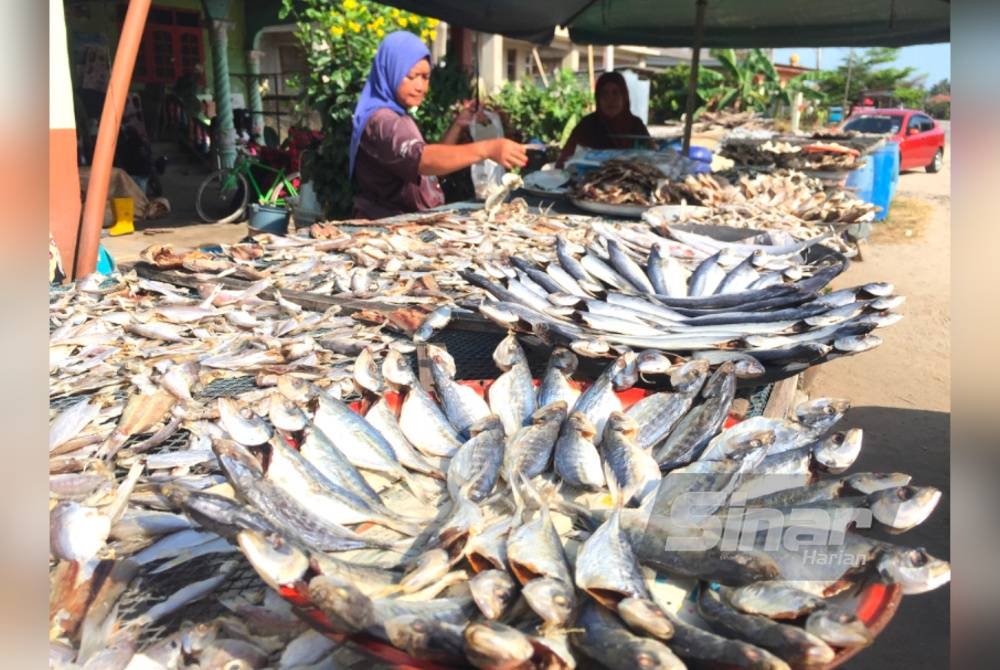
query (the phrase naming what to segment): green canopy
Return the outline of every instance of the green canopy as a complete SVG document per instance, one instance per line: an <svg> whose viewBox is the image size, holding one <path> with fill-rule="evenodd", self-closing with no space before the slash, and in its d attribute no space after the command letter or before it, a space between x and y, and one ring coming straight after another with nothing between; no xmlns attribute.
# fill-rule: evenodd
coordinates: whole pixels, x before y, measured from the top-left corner
<svg viewBox="0 0 1000 670"><path fill-rule="evenodd" d="M950 3L945 0L708 0L705 14L703 47L768 47L899 46L950 41ZM542 43L551 41L556 26L568 27L572 41L581 44L626 44L671 47L691 47L696 25L696 0L387 0L383 3L479 31Z"/></svg>

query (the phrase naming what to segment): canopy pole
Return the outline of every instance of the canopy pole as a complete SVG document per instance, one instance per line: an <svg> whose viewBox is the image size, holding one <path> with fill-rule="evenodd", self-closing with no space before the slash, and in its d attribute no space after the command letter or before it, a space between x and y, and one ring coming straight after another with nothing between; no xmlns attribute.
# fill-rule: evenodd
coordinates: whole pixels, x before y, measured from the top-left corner
<svg viewBox="0 0 1000 670"><path fill-rule="evenodd" d="M694 44L689 78L685 112L685 120L682 149L683 155L687 156L689 151L697 93L697 86L700 57L704 33L704 23L707 0L696 0L696 19Z"/></svg>
<svg viewBox="0 0 1000 670"><path fill-rule="evenodd" d="M594 45L590 44L587 47L588 70L589 86L589 90L593 92L595 87L594 55L593 46Z"/></svg>
<svg viewBox="0 0 1000 670"><path fill-rule="evenodd" d="M74 277L78 279L95 272L101 233L106 205L112 165L126 99L151 0L130 0L122 27L103 106L88 185L74 267Z"/></svg>

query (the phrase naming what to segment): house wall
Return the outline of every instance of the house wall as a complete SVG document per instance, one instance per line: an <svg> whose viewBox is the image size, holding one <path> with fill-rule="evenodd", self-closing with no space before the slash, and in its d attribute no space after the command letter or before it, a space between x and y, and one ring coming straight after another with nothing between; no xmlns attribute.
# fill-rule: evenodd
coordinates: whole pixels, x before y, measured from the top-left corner
<svg viewBox="0 0 1000 670"><path fill-rule="evenodd" d="M126 3L95 1L91 2L65 2L66 24L71 64L77 64L80 50L85 44L99 41L108 49L108 63L113 62L120 32L119 7L124 7ZM247 73L246 52L247 48L246 21L243 0L229 0L228 6L229 18L232 22L228 34L227 54L231 74ZM197 11L201 13L203 22L202 41L205 97L211 98L214 88L208 21L204 14L201 0L154 0L153 6ZM239 93L247 100L247 92L242 77L231 77L231 93ZM133 82L129 90L138 92L146 88L144 83ZM79 87L79 72L73 72L74 87Z"/></svg>

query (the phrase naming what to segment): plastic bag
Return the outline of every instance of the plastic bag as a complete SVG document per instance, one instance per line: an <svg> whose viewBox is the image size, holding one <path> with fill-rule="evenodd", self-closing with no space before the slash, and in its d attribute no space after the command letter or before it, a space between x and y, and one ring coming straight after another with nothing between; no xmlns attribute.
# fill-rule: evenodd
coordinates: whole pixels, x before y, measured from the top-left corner
<svg viewBox="0 0 1000 670"><path fill-rule="evenodd" d="M477 199L484 200L489 192L500 185L505 172L504 168L493 160L486 159L470 165L471 177ZM504 137L502 122L499 116L495 112L486 109L482 113L488 123L481 123L478 116L468 128L473 141L479 141Z"/></svg>

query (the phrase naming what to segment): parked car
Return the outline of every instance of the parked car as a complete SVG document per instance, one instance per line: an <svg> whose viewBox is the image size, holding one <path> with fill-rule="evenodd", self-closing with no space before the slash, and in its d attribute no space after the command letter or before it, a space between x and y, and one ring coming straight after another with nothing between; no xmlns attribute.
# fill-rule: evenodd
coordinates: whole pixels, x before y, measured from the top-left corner
<svg viewBox="0 0 1000 670"><path fill-rule="evenodd" d="M942 166L945 141L945 133L938 123L924 112L914 110L894 108L861 108L855 110L843 125L842 130L888 135L900 145L900 170L925 168L927 172L934 173L938 172Z"/></svg>

